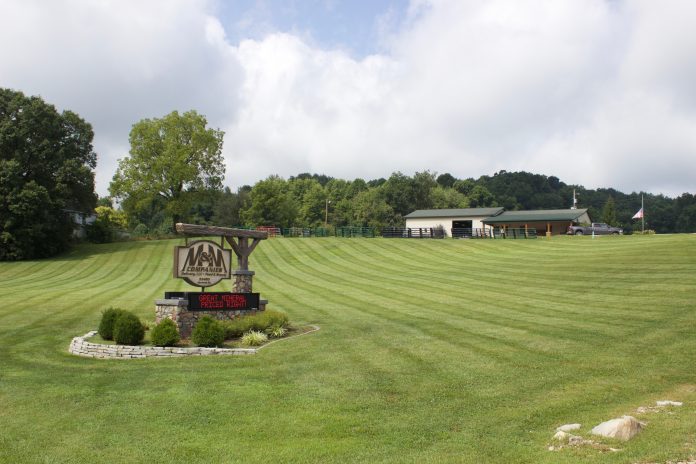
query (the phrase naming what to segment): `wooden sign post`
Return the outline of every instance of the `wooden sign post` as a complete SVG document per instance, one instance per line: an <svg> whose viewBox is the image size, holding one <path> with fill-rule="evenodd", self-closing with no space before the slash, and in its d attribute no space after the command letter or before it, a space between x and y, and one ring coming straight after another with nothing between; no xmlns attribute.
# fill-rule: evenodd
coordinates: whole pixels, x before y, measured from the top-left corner
<svg viewBox="0 0 696 464"><path fill-rule="evenodd" d="M192 285L202 286L201 292L166 292L164 299L155 301L156 324L166 317L174 321L182 338L189 338L199 318L209 316L219 320L229 320L259 311L264 311L268 301L259 299L259 295L252 292L252 280L254 272L249 270L249 257L261 240L267 239L269 232L211 226L177 223L176 232L189 236L207 237L214 236L222 237L220 246L211 241L201 240L189 244L187 238L187 246L175 248L174 277L183 278ZM233 276L232 292L204 292L205 288L214 285L221 280ZM229 259L229 250L222 250L222 238L228 243L237 257L238 264L237 269L230 272Z"/></svg>
<svg viewBox="0 0 696 464"><path fill-rule="evenodd" d="M254 272L249 270L249 257L261 240L268 239L268 231L263 231L249 230L230 228L202 225L198 225L178 223L176 226L176 231L182 234L200 236L220 236L224 238L231 247L237 257L238 263L238 269L231 272L234 277L234 281L232 285L232 291L235 292L245 293L252 292L252 279Z"/></svg>

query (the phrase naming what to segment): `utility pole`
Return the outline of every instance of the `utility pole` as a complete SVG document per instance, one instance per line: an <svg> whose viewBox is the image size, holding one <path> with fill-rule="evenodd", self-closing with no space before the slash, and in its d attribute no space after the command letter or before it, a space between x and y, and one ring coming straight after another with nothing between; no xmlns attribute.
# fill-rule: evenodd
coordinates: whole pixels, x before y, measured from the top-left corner
<svg viewBox="0 0 696 464"><path fill-rule="evenodd" d="M641 195L641 209L642 213L641 217L642 223L642 234L646 233L645 232L645 223L644 219L645 215L644 206L644 197L642 193Z"/></svg>
<svg viewBox="0 0 696 464"><path fill-rule="evenodd" d="M325 228L328 228L328 206L330 203L330 199L329 201L328 198L325 201Z"/></svg>

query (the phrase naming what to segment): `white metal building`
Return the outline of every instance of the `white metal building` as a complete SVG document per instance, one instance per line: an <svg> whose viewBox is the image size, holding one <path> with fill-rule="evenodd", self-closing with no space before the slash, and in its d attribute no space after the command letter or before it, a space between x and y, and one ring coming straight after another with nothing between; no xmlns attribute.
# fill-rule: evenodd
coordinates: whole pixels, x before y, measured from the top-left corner
<svg viewBox="0 0 696 464"><path fill-rule="evenodd" d="M444 229L446 236L454 236L452 229L467 230L481 230L487 227L483 222L484 219L494 217L502 213L505 208L499 207L491 208L442 209L424 210L417 210L405 216L406 224L406 228L437 228L441 227Z"/></svg>

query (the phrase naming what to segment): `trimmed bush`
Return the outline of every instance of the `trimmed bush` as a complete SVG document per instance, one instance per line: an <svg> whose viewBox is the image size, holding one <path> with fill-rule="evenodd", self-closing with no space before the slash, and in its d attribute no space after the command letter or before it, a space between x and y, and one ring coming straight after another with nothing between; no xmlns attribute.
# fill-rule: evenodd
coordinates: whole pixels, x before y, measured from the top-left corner
<svg viewBox="0 0 696 464"><path fill-rule="evenodd" d="M271 327L286 327L289 321L288 316L284 313L278 311L272 310L266 310L255 315L260 320L260 327L256 330L265 330Z"/></svg>
<svg viewBox="0 0 696 464"><path fill-rule="evenodd" d="M246 333L242 336L241 341L242 345L247 346L257 346L261 345L266 342L268 338L266 334L262 332L252 330Z"/></svg>
<svg viewBox="0 0 696 464"><path fill-rule="evenodd" d="M138 238L143 237L147 235L149 231L146 225L142 223L140 223L133 229L132 236Z"/></svg>
<svg viewBox="0 0 696 464"><path fill-rule="evenodd" d="M222 345L225 337L225 330L220 322L208 316L203 316L198 322L194 328L191 338L196 345L206 347L214 347Z"/></svg>
<svg viewBox="0 0 696 464"><path fill-rule="evenodd" d="M109 308L103 312L101 320L98 328L98 332L101 337L105 340L113 340L114 325L118 317L127 311L117 308Z"/></svg>
<svg viewBox="0 0 696 464"><path fill-rule="evenodd" d="M223 322L223 325L225 333L225 339L239 338L246 332L252 329L253 319L252 321L252 316L248 316L244 317L239 317L232 320L227 321Z"/></svg>
<svg viewBox="0 0 696 464"><path fill-rule="evenodd" d="M251 325L251 330L266 332L273 327L285 327L288 323L288 319L287 315L278 311L270 310L266 310L266 311L258 313L251 317L252 320Z"/></svg>
<svg viewBox="0 0 696 464"><path fill-rule="evenodd" d="M151 330L150 337L153 345L165 347L176 345L180 339L176 324L171 319L165 318Z"/></svg>
<svg viewBox="0 0 696 464"><path fill-rule="evenodd" d="M234 319L230 321L225 321L223 325L225 332L225 339L239 338L244 334L251 330L264 332L273 327L285 327L288 323L288 318L286 314L278 311L271 310L267 310L255 314Z"/></svg>
<svg viewBox="0 0 696 464"><path fill-rule="evenodd" d="M137 316L131 312L125 311L118 316L114 325L113 334L113 338L118 344L129 345L137 345L141 344L144 338L145 328Z"/></svg>

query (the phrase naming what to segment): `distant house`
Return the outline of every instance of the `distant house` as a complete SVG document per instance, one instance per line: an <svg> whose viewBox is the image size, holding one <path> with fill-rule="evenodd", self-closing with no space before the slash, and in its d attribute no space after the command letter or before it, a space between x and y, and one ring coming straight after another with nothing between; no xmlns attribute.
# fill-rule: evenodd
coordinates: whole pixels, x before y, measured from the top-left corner
<svg viewBox="0 0 696 464"><path fill-rule="evenodd" d="M591 221L586 209L561 209L557 210L538 210L516 211L506 211L498 215L484 219L483 224L505 230L508 229L535 229L537 236L565 234L569 225L581 223L590 223Z"/></svg>
<svg viewBox="0 0 696 464"><path fill-rule="evenodd" d="M488 218L495 217L503 212L505 208L499 207L491 208L440 209L422 210L417 210L405 216L406 222L406 228L416 229L421 228L442 228L447 236L455 237L468 236L485 228L483 221Z"/></svg>
<svg viewBox="0 0 696 464"><path fill-rule="evenodd" d="M72 220L73 226L73 237L78 238L84 238L86 235L86 226L93 224L96 220L96 215L92 212L90 213L82 211L66 209L63 211L68 214Z"/></svg>

